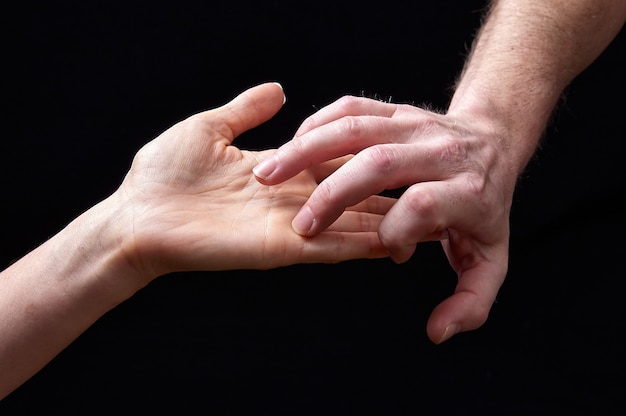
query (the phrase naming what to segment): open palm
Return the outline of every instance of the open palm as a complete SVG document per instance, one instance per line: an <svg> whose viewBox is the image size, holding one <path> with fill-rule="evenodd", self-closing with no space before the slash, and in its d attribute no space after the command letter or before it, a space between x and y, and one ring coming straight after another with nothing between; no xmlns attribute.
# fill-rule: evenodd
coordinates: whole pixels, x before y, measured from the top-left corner
<svg viewBox="0 0 626 416"><path fill-rule="evenodd" d="M365 202L347 211L326 231L313 238L302 237L292 230L291 221L324 176L330 173L340 161L322 166L307 170L281 184L269 187L260 184L252 175L252 167L275 151L244 151L232 145L232 141L242 133L270 119L282 107L284 96L279 84L267 83L249 89L224 106L194 115L170 128L139 151L126 178L117 192L127 206L128 227L132 227L139 263L149 275L189 270L265 269L297 263L323 262L331 263L358 258L370 258L387 256L377 237L378 225L394 201Z"/></svg>

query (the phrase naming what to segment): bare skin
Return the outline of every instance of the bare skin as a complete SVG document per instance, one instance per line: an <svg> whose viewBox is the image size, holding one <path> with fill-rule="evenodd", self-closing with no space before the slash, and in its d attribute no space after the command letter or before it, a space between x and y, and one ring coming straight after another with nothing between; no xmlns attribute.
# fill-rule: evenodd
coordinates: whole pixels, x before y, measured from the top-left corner
<svg viewBox="0 0 626 416"><path fill-rule="evenodd" d="M350 96L343 97L306 119L291 140L279 148L275 155L255 167L254 172L260 182L269 185L279 184L311 166L343 155L355 155L352 159L323 181L293 219L292 225L299 234L313 237L328 228L345 209L385 190L403 187L407 189L385 216L378 230L381 241L395 262L402 263L412 256L419 242L440 239L450 264L459 277L455 292L436 307L429 318L426 330L432 342L441 343L457 333L477 329L485 322L508 270L509 220L513 194L518 177L533 154L563 89L604 50L621 29L626 18L626 2L619 0L502 0L493 2L473 46L447 111L441 114L415 107Z"/></svg>
<svg viewBox="0 0 626 416"><path fill-rule="evenodd" d="M174 271L248 269L267 269L297 263L333 263L355 258L375 258L387 256L376 233L382 217L393 201L375 204L382 212L361 210L366 204L354 207L318 236L311 239L295 234L289 222L321 180L341 164L340 160L305 171L279 186L268 188L258 183L251 174L252 167L272 153L243 151L231 144L238 135L270 119L285 103L282 88L273 82L250 88L224 106L192 116L172 127L142 148L135 157L130 170L117 191L78 217L56 235L0 273L0 400L33 375L105 313L131 296L158 276Z"/></svg>

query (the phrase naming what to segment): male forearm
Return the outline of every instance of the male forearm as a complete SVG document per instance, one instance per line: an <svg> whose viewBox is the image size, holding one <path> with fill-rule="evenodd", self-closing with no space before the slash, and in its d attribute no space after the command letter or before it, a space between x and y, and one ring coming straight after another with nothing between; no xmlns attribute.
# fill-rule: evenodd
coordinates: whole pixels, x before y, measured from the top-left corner
<svg viewBox="0 0 626 416"><path fill-rule="evenodd" d="M533 153L557 102L565 87L603 51L621 29L626 18L626 1L620 0L500 0L492 2L489 12L476 38L449 108L449 114L464 114L496 124L506 138L506 151L513 174L519 174Z"/></svg>
<svg viewBox="0 0 626 416"><path fill-rule="evenodd" d="M131 266L127 263L124 252L125 245L116 229L120 224L111 203L103 201L75 220L49 240L0 273L0 377L0 400L39 370L101 316L137 290Z"/></svg>

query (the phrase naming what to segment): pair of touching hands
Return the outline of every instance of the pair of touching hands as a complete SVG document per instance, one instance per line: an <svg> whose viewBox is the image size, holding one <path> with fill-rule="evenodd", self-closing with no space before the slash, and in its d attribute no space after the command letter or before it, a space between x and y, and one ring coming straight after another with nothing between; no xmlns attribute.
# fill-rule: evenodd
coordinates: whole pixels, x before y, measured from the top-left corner
<svg viewBox="0 0 626 416"><path fill-rule="evenodd" d="M133 262L149 280L166 272L186 270L266 269L297 263L323 262L333 263L351 259L389 257L398 264L410 259L419 242L439 240L459 280L455 292L436 307L428 321L427 334L436 344L459 332L475 329L484 323L507 271L510 209L515 178L501 173L507 170L498 157L497 138L487 129L469 121L431 112L409 105L386 103L371 99L346 96L315 113L300 126L294 138L276 150L246 151L233 146L234 138L272 118L284 104L284 95L279 83L265 83L246 90L224 106L194 115L172 127L140 150L117 194L122 195L133 219ZM407 188L398 199L380 195L384 190Z"/></svg>

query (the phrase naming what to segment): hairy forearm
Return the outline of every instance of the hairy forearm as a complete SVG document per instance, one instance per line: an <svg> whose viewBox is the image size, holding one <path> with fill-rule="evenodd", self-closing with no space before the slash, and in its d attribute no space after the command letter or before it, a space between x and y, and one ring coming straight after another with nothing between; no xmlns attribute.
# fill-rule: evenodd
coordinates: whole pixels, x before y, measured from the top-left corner
<svg viewBox="0 0 626 416"><path fill-rule="evenodd" d="M106 312L130 296L138 289L132 265L128 263L124 251L127 244L122 240L114 204L107 200L97 205L76 219L56 235L0 273L0 379L0 398L4 397L39 370Z"/></svg>
<svg viewBox="0 0 626 416"><path fill-rule="evenodd" d="M626 18L626 2L622 0L499 0L492 3L483 25L478 33L449 107L449 114L464 114L496 124L503 134L508 162L514 174L518 174L532 155L559 98L566 86L604 50L620 30Z"/></svg>

